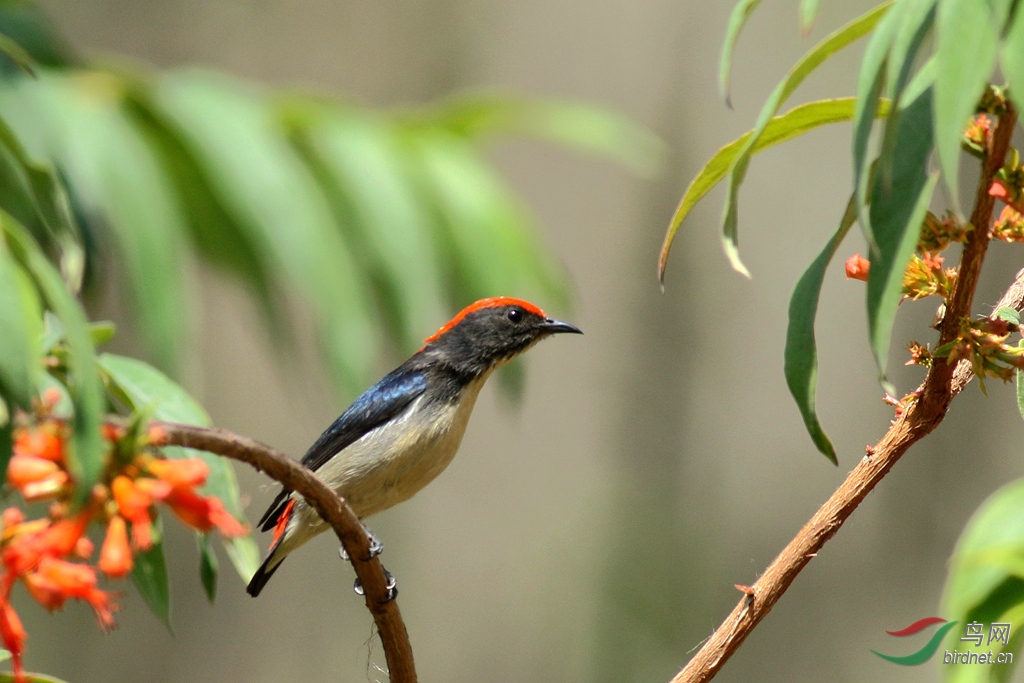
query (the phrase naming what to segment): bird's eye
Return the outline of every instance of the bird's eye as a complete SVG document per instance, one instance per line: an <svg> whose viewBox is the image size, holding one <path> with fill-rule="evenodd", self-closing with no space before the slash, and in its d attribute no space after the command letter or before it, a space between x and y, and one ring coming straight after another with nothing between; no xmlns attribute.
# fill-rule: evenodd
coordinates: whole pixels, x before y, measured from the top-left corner
<svg viewBox="0 0 1024 683"><path fill-rule="evenodd" d="M516 324L521 323L523 319L523 313L520 309L516 308L512 308L508 310L507 315L508 320Z"/></svg>

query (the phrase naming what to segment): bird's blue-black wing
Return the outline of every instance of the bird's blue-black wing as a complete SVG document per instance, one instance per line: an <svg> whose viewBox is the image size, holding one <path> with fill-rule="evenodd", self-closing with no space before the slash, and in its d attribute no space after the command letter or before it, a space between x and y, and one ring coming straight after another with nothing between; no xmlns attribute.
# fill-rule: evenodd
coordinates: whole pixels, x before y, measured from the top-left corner
<svg viewBox="0 0 1024 683"><path fill-rule="evenodd" d="M373 429L397 416L426 390L426 378L419 372L404 372L400 368L385 377L355 400L342 414L317 440L309 449L301 461L304 466L315 471L336 454L353 443ZM285 489L275 499L258 523L262 531L270 530L276 523L281 511L286 505L290 490Z"/></svg>

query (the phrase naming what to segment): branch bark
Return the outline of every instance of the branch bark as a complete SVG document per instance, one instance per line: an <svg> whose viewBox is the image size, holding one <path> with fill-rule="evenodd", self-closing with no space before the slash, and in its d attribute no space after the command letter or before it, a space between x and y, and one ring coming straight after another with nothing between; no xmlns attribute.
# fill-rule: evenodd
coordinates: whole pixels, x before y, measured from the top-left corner
<svg viewBox="0 0 1024 683"><path fill-rule="evenodd" d="M223 429L213 429L167 422L151 422L152 426L160 427L166 434L164 445L182 446L206 451L247 463L305 498L333 529L347 553L364 590L366 605L376 624L384 649L391 683L417 683L411 646L396 600L387 600L387 582L382 565L377 557L370 557L369 540L359 520L345 501L311 471L287 456L259 442Z"/></svg>
<svg viewBox="0 0 1024 683"><path fill-rule="evenodd" d="M739 587L744 594L739 603L698 652L671 683L701 683L711 680L786 591L799 573L837 531L863 500L907 450L941 423L953 398L969 381L972 375L969 361L951 365L943 358L936 358L920 389L920 394L892 424L883 437L768 567L752 587ZM974 229L969 232L964 248L958 277L940 328L939 346L957 337L961 319L970 316L974 294L989 242L994 198L987 193L995 175L1004 163L1017 118L1016 110L1009 103L1006 113L1000 117L983 164L971 219ZM1024 273L1023 269L997 307L1010 306L1020 311L1024 306Z"/></svg>

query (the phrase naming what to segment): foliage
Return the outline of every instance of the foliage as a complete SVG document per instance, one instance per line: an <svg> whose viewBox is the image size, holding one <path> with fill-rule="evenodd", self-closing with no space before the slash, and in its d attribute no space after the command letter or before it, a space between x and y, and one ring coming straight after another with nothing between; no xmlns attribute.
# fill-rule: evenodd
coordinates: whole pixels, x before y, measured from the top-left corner
<svg viewBox="0 0 1024 683"><path fill-rule="evenodd" d="M868 246L867 258L855 254L846 263L847 278L865 280L869 343L890 402L898 414L917 398L916 391L898 399L885 374L894 319L903 298L941 297L940 317L953 296L959 268L944 267L942 251L969 238L1024 241L1024 170L1015 149L993 183L978 191L1000 199L1005 205L994 224L986 214L983 225L972 225L960 202L958 169L964 154L985 162L992 152L992 123L1024 108L1024 14L1017 0L894 0L882 3L830 34L795 64L769 97L753 130L720 150L692 180L669 224L658 266L663 282L669 251L681 224L694 205L720 181L729 177L723 217L723 247L734 269L749 276L739 257L737 195L753 154L766 146L795 137L826 123L852 121L853 190L837 231L797 283L790 302L785 358L786 379L815 446L835 464L836 452L820 423L815 406L817 359L814 326L821 287L830 263L853 224L858 222ZM1018 481L993 494L971 520L956 549L944 600L950 620L1024 622L1020 537L1022 487ZM1010 342L1021 321L1015 310L987 317L964 317L936 350L912 341L910 364L931 366L935 358L969 362L984 392L986 376L1007 380L1018 377L1018 402L1024 407L1019 373L1024 366L1024 347ZM832 55L863 36L867 39L854 97L803 103L780 117L777 112L800 82ZM732 54L744 25L760 3L756 0L739 0L728 25L720 66L720 89L727 103ZM964 667L948 667L951 680L1006 680L1012 667ZM949 191L948 211L943 218L929 211L935 187L941 180ZM820 1L801 0L800 25L806 33L815 21ZM1013 637L1007 649L1019 654L1024 636ZM1006 85L990 83L997 72L1006 77ZM928 167L934 157L939 170Z"/></svg>
<svg viewBox="0 0 1024 683"><path fill-rule="evenodd" d="M148 606L169 626L171 605L158 507L169 509L198 534L201 583L211 601L216 592L218 562L209 538L220 529L226 553L244 580L254 572L259 553L246 525L233 470L223 459L204 452L161 446L159 433L145 428L150 419L209 425L204 409L173 381L188 331L196 260L208 262L239 281L255 297L276 343L293 341L291 306L298 302L316 328L320 351L341 394L365 387L385 348L411 353L444 312L486 295L515 294L567 307L570 296L565 274L541 242L529 214L487 161L485 143L497 134L531 136L605 156L643 173L657 161L658 143L650 134L621 117L578 103L534 100L496 93L463 96L413 109L382 111L310 94L272 91L203 69L155 71L124 64L99 66L77 56L27 2L0 2L0 475L28 501L50 501L46 514L29 520L17 507L8 508L0 548L0 636L12 654L18 680L36 680L21 674L24 632L8 598L18 580L49 610L74 597L92 603L102 627L110 628L116 606L96 578L130 576ZM91 322L82 301L122 270L133 318L156 365L95 350L114 335L112 324ZM99 560L91 565L90 522L105 529Z"/></svg>

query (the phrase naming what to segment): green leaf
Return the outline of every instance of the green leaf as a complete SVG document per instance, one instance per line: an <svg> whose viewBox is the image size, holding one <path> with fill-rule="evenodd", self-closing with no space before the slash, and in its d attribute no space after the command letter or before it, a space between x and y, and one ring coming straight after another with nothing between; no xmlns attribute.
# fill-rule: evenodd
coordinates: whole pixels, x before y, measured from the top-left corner
<svg viewBox="0 0 1024 683"><path fill-rule="evenodd" d="M1021 372L1018 370L1015 375L1016 379L1016 396L1018 409L1023 419L1024 417L1024 381L1022 381Z"/></svg>
<svg viewBox="0 0 1024 683"><path fill-rule="evenodd" d="M801 135L822 125L850 120L854 112L855 98L838 98L807 103L795 107L785 114L773 117L764 129L751 150L751 154ZM671 220L659 257L659 277L663 285L668 256L677 231L685 218L696 203L723 179L739 151L745 147L754 131L749 131L738 139L721 148L705 165L687 188ZM883 118L889 115L889 101L881 100L878 104L876 115Z"/></svg>
<svg viewBox="0 0 1024 683"><path fill-rule="evenodd" d="M447 273L449 298L454 308L461 308L466 302L487 296L514 295L554 302L554 308L567 306L568 294L561 269L542 246L525 211L494 174L477 149L464 139L442 130L418 132L408 140L413 152L413 166L421 190L434 208L442 231L439 240L446 252L443 262L455 263L456 267Z"/></svg>
<svg viewBox="0 0 1024 683"><path fill-rule="evenodd" d="M383 122L358 115L339 116L330 112L322 112L298 130L300 150L322 185L341 223L349 225L353 244L364 256L357 260L368 279L375 283L391 329L404 352L410 353L420 346L422 337L431 330L441 309L442 294L438 259L432 238L433 225L407 176L400 139Z"/></svg>
<svg viewBox="0 0 1024 683"><path fill-rule="evenodd" d="M809 34L815 22L820 7L820 0L801 0L800 9L800 22L801 30L805 35Z"/></svg>
<svg viewBox="0 0 1024 683"><path fill-rule="evenodd" d="M0 394L8 398L12 404L30 411L41 371L41 350L39 345L42 335L42 310L36 291L29 277L11 255L4 242L0 239ZM0 452L0 477L5 470L6 461Z"/></svg>
<svg viewBox="0 0 1024 683"><path fill-rule="evenodd" d="M815 401L817 373L817 354L814 325L822 284L828 266L857 217L856 195L852 195L838 229L823 250L807 269L797 283L789 303L789 319L785 349L785 374L788 386L796 402L809 434L818 449L834 464L838 464L834 448L821 426L816 412Z"/></svg>
<svg viewBox="0 0 1024 683"><path fill-rule="evenodd" d="M747 20L760 3L761 0L739 0L731 13L720 59L719 74L719 93L727 105L731 108L730 83L731 62L738 38Z"/></svg>
<svg viewBox="0 0 1024 683"><path fill-rule="evenodd" d="M162 541L162 523L158 520L154 525L153 544L149 549L136 551L131 576L133 582L142 597L151 610L169 630L172 630L170 618L170 591L167 570Z"/></svg>
<svg viewBox="0 0 1024 683"><path fill-rule="evenodd" d="M1004 486L989 496L972 516L958 540L952 557L943 595L943 614L962 623L976 621L986 624L997 622L1014 623L1008 648L997 642L986 643L986 650L1020 652L1022 642L1019 625L1024 617L1024 508L1024 479L1019 479ZM1012 672L1012 666L988 667L948 666L947 680L963 683L974 681L1007 680Z"/></svg>
<svg viewBox="0 0 1024 683"><path fill-rule="evenodd" d="M99 362L112 393L134 411L150 409L154 419L208 427L210 420L204 409L178 385L156 369L138 360L108 353L100 354ZM170 458L202 458L210 470L206 483L201 490L202 494L219 498L234 517L245 525L246 521L233 468L227 460L214 454L199 450L166 446L162 451ZM245 554L245 542L241 539L225 539L224 543L240 575L247 581L255 570ZM240 544L242 550L232 555L230 549Z"/></svg>
<svg viewBox="0 0 1024 683"><path fill-rule="evenodd" d="M113 234L129 277L130 289L142 332L159 366L172 371L176 368L180 343L185 327L185 292L182 262L182 235L186 229L169 181L143 136L123 115L119 93L99 88L83 88L78 77L45 78L51 93L48 110L64 168L70 177L78 200L93 215L100 217Z"/></svg>
<svg viewBox="0 0 1024 683"><path fill-rule="evenodd" d="M153 93L155 106L176 128L214 188L216 194L269 264L274 264L309 305L317 321L324 350L339 386L351 391L362 388L370 374L376 346L368 296L358 278L348 245L333 222L330 209L312 177L288 143L271 107L255 93L225 78L198 72L179 72L166 75Z"/></svg>
<svg viewBox="0 0 1024 683"><path fill-rule="evenodd" d="M98 346L107 343L112 340L116 332L116 327L114 323L110 321L97 321L90 323L89 328L90 336L94 345Z"/></svg>
<svg viewBox="0 0 1024 683"><path fill-rule="evenodd" d="M209 602L213 604L216 596L218 565L218 561L214 550L210 542L210 534L198 534L196 538L200 553L200 578Z"/></svg>
<svg viewBox="0 0 1024 683"><path fill-rule="evenodd" d="M881 19L867 43L858 76L857 93L857 104L853 120L854 191L858 198L858 214L868 246L875 247L875 239L867 210L871 168L867 161L868 145L874 119L871 114L876 108L882 92L886 61L900 25L906 3L898 3L894 9Z"/></svg>
<svg viewBox="0 0 1024 683"><path fill-rule="evenodd" d="M958 166L964 129L973 113L995 66L999 40L990 13L979 7L978 0L943 0L938 10L936 50L937 70L935 86L934 128L935 144L940 164L954 209L960 214L958 184Z"/></svg>
<svg viewBox="0 0 1024 683"><path fill-rule="evenodd" d="M901 112L895 137L891 183L885 183L880 174L875 174L871 196L870 217L875 233L877 248L870 251L870 268L867 290L869 335L881 378L884 383L890 338L898 304L902 297L903 274L920 237L920 227L925 216L937 176L928 177L927 161L932 149L931 113L932 91L927 90Z"/></svg>
<svg viewBox="0 0 1024 683"><path fill-rule="evenodd" d="M749 272L740 260L738 252L738 190L744 179L756 142L781 106L810 73L838 51L870 32L892 5L887 1L829 35L800 59L791 69L771 94L763 107L751 136L733 159L723 217L723 245L727 256L733 268L749 278Z"/></svg>
<svg viewBox="0 0 1024 683"><path fill-rule="evenodd" d="M1002 49L1001 56L1002 70L1007 79L1009 85L1008 92L1011 99L1019 111L1024 111L1024 9L1018 8L1008 29Z"/></svg>
<svg viewBox="0 0 1024 683"><path fill-rule="evenodd" d="M0 34L0 52L4 53L13 62L30 76L36 76L36 72L34 66L34 61L29 53L22 48L15 40L6 35Z"/></svg>
<svg viewBox="0 0 1024 683"><path fill-rule="evenodd" d="M1016 325L1020 325L1020 313L1014 308L1004 306L998 309L993 313L993 317L1008 321Z"/></svg>
<svg viewBox="0 0 1024 683"><path fill-rule="evenodd" d="M5 673L0 673L0 683L66 683L62 679L58 679L53 677L40 674L30 673L25 674L20 680L15 678L13 674Z"/></svg>
<svg viewBox="0 0 1024 683"><path fill-rule="evenodd" d="M432 121L460 135L477 137L499 133L524 135L583 150L620 162L638 173L648 175L657 170L664 155L664 145L654 134L626 117L581 102L531 99L493 92L460 97L441 105Z"/></svg>
<svg viewBox="0 0 1024 683"><path fill-rule="evenodd" d="M69 390L75 405L74 426L72 437L73 448L69 456L68 463L72 476L78 483L76 490L76 502L84 502L102 472L104 446L100 433L105 403L102 384L96 366L95 351L90 338L87 320L79 304L70 293L60 275L47 259L27 230L4 212L0 210L0 229L6 235L12 252L33 278L47 305L63 323L67 342L72 356Z"/></svg>

